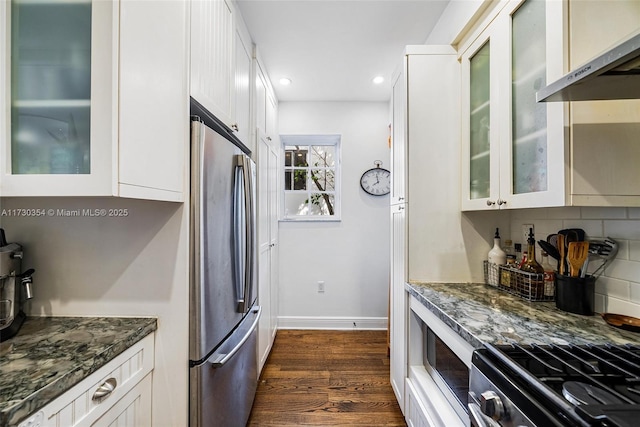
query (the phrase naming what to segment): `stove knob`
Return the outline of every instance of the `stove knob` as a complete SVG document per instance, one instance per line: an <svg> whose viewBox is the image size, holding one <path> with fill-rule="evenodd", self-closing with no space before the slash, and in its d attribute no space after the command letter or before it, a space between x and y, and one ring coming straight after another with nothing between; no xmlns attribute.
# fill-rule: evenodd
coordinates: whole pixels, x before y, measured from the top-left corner
<svg viewBox="0 0 640 427"><path fill-rule="evenodd" d="M503 404L499 396L495 392L491 391L486 391L481 394L481 407L482 413L491 418L497 421L501 420L505 415L505 409Z"/></svg>

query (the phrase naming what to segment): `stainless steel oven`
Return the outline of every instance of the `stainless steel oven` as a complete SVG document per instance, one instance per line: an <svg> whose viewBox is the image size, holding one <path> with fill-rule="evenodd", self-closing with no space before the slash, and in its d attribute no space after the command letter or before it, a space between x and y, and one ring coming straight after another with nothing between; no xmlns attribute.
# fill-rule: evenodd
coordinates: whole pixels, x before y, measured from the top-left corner
<svg viewBox="0 0 640 427"><path fill-rule="evenodd" d="M459 417L463 419L467 419L467 401L469 389L469 368L455 353L427 324L422 323L424 351L423 352L423 363L424 367L438 386L442 393L453 409L457 412Z"/></svg>
<svg viewBox="0 0 640 427"><path fill-rule="evenodd" d="M476 350L473 355L469 391L469 405L471 422L474 427L548 427L636 427L640 425L640 346L631 344L621 345L514 345L488 346L484 349Z"/></svg>

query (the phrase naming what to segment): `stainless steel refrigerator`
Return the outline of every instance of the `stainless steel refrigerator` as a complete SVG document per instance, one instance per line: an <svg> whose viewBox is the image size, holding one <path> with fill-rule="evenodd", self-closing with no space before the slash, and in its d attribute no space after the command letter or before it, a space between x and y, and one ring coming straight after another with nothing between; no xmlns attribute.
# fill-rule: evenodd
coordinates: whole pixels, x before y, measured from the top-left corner
<svg viewBox="0 0 640 427"><path fill-rule="evenodd" d="M256 293L255 164L247 155L248 150L214 117L193 100L191 128L191 206L190 339L190 427L221 426L227 427L244 426L249 417L257 385L257 326L261 310L256 304Z"/></svg>

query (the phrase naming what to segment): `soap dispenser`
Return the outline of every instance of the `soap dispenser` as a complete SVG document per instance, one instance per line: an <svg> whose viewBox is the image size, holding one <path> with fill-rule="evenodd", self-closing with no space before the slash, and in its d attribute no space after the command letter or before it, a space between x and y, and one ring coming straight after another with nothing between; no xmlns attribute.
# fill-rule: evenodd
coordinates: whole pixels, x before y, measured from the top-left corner
<svg viewBox="0 0 640 427"><path fill-rule="evenodd" d="M499 233L499 228L496 228L494 239L494 244L492 248L488 253L488 261L493 264L500 265L506 265L506 254L501 247L501 241Z"/></svg>

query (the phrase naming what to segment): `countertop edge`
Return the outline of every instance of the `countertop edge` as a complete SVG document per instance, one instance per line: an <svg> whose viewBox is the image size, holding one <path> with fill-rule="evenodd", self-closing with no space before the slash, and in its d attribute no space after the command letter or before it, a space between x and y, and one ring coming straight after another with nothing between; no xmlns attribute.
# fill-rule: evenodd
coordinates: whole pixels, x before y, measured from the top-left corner
<svg viewBox="0 0 640 427"><path fill-rule="evenodd" d="M473 347L476 348L480 348L484 347L484 342L474 335L458 322L441 309L434 304L423 295L415 289L414 285L410 283L405 283L405 290L408 291L411 296L413 296L429 310L447 325L451 329Z"/></svg>
<svg viewBox="0 0 640 427"><path fill-rule="evenodd" d="M118 340L93 357L90 364L79 365L23 399L14 401L0 411L0 427L17 425L26 418L20 411L28 407L28 413L34 413L43 408L55 399L59 397L122 353L143 339L157 330L158 319L154 317L121 317L125 319L132 319L149 320L147 324L141 326L124 340ZM90 317L79 317L79 319L86 319ZM62 316L67 318L70 316Z"/></svg>

